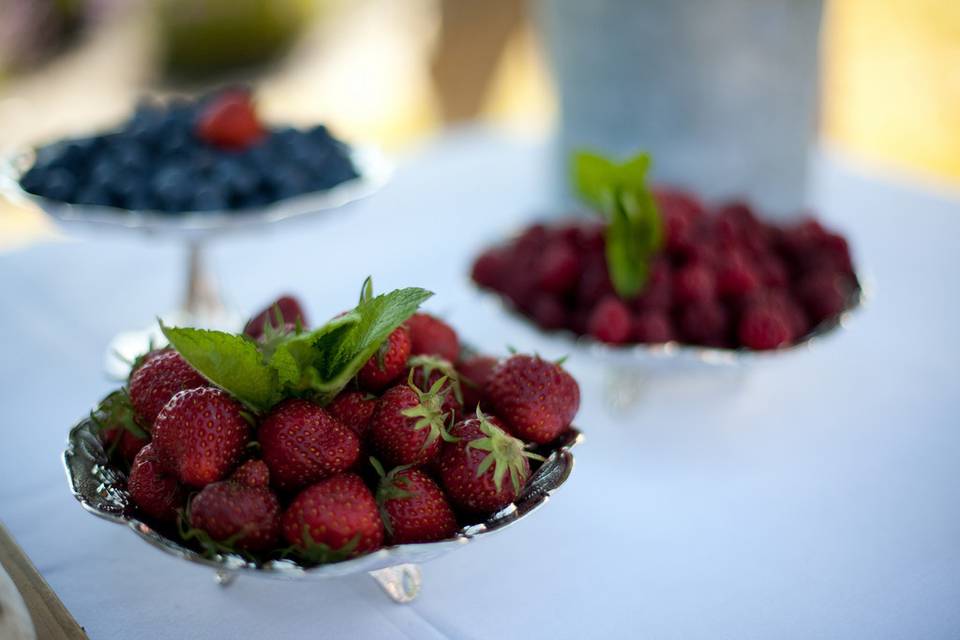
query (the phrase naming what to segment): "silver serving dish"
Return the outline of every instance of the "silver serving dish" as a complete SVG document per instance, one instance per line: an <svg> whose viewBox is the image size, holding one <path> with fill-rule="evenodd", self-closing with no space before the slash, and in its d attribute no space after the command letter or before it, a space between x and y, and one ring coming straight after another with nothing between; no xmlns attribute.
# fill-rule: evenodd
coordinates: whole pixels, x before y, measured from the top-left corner
<svg viewBox="0 0 960 640"><path fill-rule="evenodd" d="M551 494L567 481L575 461L570 449L583 440L581 433L573 427L564 438L546 451L540 451L547 458L528 481L517 501L480 523L463 527L454 538L437 542L386 547L372 553L344 561L325 565L305 566L293 560L273 560L258 564L234 554L223 554L207 557L159 531L139 518L126 487L126 474L111 463L90 419L84 419L70 431L63 461L71 492L85 510L106 520L127 526L149 543L167 554L216 569L217 582L226 586L240 573L276 579L326 579L366 572L372 575L391 598L398 602L408 602L417 596L420 584L419 564L454 551L475 540L492 534L519 521L545 503Z"/></svg>

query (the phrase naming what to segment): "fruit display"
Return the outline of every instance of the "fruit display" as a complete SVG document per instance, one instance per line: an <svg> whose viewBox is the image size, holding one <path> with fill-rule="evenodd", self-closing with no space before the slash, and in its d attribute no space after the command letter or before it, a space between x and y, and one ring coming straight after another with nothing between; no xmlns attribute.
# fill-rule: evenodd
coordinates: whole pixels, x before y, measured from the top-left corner
<svg viewBox="0 0 960 640"><path fill-rule="evenodd" d="M354 558L386 547L449 540L511 506L570 434L580 400L578 384L560 364L522 353L500 358L469 352L449 323L417 309L432 294L414 287L374 296L368 279L358 306L311 330L298 300L286 295L249 321L243 334L162 326L170 345L137 359L126 386L110 394L92 413L91 422L109 463L90 466L128 471L120 507L170 540L208 558L234 554L255 565L292 561L305 568Z"/></svg>
<svg viewBox="0 0 960 640"><path fill-rule="evenodd" d="M708 206L689 193L674 189L647 189L644 176L650 160L643 155L620 166L593 155L578 159L578 185L586 201L604 214L603 220L583 219L530 226L506 243L484 250L472 264L472 280L481 287L497 293L513 308L545 330L565 330L611 345L680 343L727 349L766 350L790 347L833 322L858 299L860 288L846 239L809 218L793 224L779 225L764 221L745 203L737 201Z"/></svg>
<svg viewBox="0 0 960 640"><path fill-rule="evenodd" d="M251 94L243 88L228 88L194 100L147 101L140 104L130 119L116 130L88 137L62 140L38 149L33 165L20 177L20 186L29 193L67 203L113 207L128 210L176 213L252 209L302 194L323 191L358 177L347 146L321 125L303 131L290 127L270 128L259 119Z"/></svg>

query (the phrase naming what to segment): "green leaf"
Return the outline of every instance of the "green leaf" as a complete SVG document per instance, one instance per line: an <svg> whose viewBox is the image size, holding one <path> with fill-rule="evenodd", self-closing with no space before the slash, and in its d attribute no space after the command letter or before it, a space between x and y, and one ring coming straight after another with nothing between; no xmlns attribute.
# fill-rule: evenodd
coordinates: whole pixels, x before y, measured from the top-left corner
<svg viewBox="0 0 960 640"><path fill-rule="evenodd" d="M218 331L190 328L167 327L160 323L163 333L172 346L198 371L214 384L222 388L253 410L259 412L267 411L280 398L280 386L277 370L265 364L256 344L247 337Z"/></svg>
<svg viewBox="0 0 960 640"><path fill-rule="evenodd" d="M604 202L609 199L609 192L616 183L617 166L608 159L598 154L587 151L580 151L574 153L573 170L575 187L581 196L587 203L602 209Z"/></svg>

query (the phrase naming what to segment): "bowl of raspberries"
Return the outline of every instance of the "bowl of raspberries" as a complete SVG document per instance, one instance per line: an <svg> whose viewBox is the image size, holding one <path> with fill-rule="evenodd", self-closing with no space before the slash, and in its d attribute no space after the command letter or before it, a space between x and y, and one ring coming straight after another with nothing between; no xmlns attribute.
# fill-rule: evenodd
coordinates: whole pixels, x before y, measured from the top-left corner
<svg viewBox="0 0 960 640"><path fill-rule="evenodd" d="M286 295L251 320L242 334L163 326L169 346L149 352L136 362L126 385L104 398L87 418L72 428L63 458L71 490L87 511L130 527L139 536L170 554L215 568L224 584L240 572L276 578L325 578L369 571L395 600L408 601L417 594L420 564L524 518L568 479L574 462L570 449L582 438L572 423L580 403L578 383L558 363L518 353L502 358L478 354L461 345L456 331L441 319L417 310L431 293L410 287L374 297L368 279L358 306L311 330L297 300Z"/></svg>
<svg viewBox="0 0 960 640"><path fill-rule="evenodd" d="M128 119L113 130L94 135L61 140L6 158L0 174L6 193L32 202L61 222L140 228L156 233L205 235L220 229L258 224L337 207L369 194L384 182L388 173L384 160L374 150L353 148L338 139L323 124L304 129L287 126L270 126L260 119L250 90L234 86L192 99L143 100Z"/></svg>
<svg viewBox="0 0 960 640"><path fill-rule="evenodd" d="M481 252L472 264L471 279L515 315L563 341L570 348L579 348L629 361L664 358L714 363L736 363L751 354L795 348L836 328L861 301L861 290L846 239L810 217L786 224L769 223L748 204L737 200L709 206L684 190L645 187L644 173L650 160L609 163L592 172L613 174L593 181L608 186L599 196L590 192L589 178L578 179L587 203L604 212L602 219L582 218L528 226L510 238Z"/></svg>

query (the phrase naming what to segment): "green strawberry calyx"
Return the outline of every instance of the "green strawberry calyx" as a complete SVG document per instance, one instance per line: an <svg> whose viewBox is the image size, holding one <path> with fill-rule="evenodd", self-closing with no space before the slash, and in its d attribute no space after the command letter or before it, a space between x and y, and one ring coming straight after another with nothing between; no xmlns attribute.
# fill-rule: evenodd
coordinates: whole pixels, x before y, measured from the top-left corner
<svg viewBox="0 0 960 640"><path fill-rule="evenodd" d="M430 429L421 449L429 448L439 437L448 442L453 442L457 439L451 435L447 429L446 423L453 420L453 412L443 412L443 404L446 394L450 390L444 388L448 381L446 375L440 378L426 391L419 389L413 380L415 370L411 369L408 378L408 384L418 397L418 404L400 411L404 417L416 419L412 429L418 431L424 429Z"/></svg>
<svg viewBox="0 0 960 640"><path fill-rule="evenodd" d="M186 508L177 512L177 528L181 538L186 542L194 540L199 544L203 551L203 556L208 559L214 559L217 555L232 554L240 555L248 560L253 560L252 554L236 548L236 543L243 539L249 532L249 528L245 527L228 538L220 541L213 539L205 530L193 527L187 515L192 499L188 501Z"/></svg>
<svg viewBox="0 0 960 640"><path fill-rule="evenodd" d="M434 356L422 355L415 355L408 359L407 364L412 372L417 372L417 378L425 384L431 377L434 372L438 372L447 378L449 385L446 393L452 392L459 403L463 404L463 399L460 375L451 363L445 359Z"/></svg>
<svg viewBox="0 0 960 640"><path fill-rule="evenodd" d="M384 527L389 535L393 536L393 531L391 519L385 507L385 503L389 500L400 500L412 498L414 494L406 489L410 483L409 479L405 477L398 477L398 474L413 467L413 465L402 465L395 467L388 472L385 471L381 463L372 455L369 460L380 478L376 492L375 497Z"/></svg>
<svg viewBox="0 0 960 640"><path fill-rule="evenodd" d="M361 538L361 533L357 533L340 548L335 549L324 543L315 541L310 533L310 528L305 522L302 527L302 542L286 549L281 552L282 557L293 555L309 563L316 564L327 564L341 561L352 557L355 553Z"/></svg>
<svg viewBox="0 0 960 640"><path fill-rule="evenodd" d="M497 492L501 490L504 477L509 473L514 492L518 494L527 480L528 468L524 459L545 460L542 456L526 451L523 441L511 436L495 424L477 407L476 418L479 422L479 428L485 437L473 440L466 445L468 449L472 448L488 452L477 468L476 477L482 476L493 466L493 479Z"/></svg>
<svg viewBox="0 0 960 640"><path fill-rule="evenodd" d="M113 428L122 428L138 438L147 438L146 431L136 422L134 411L126 389L121 389L113 392L103 399L98 406L90 415L91 420L100 432ZM114 446L119 442L119 438L114 441Z"/></svg>

